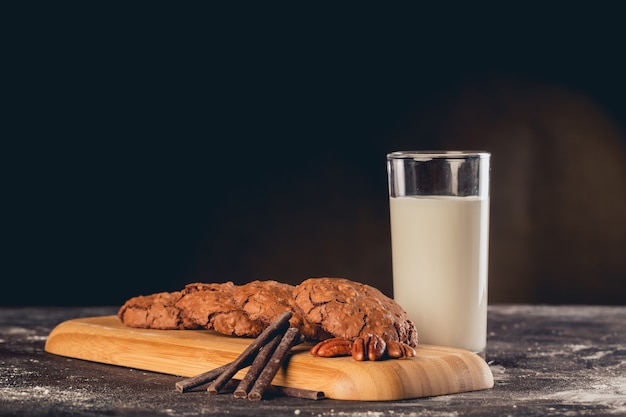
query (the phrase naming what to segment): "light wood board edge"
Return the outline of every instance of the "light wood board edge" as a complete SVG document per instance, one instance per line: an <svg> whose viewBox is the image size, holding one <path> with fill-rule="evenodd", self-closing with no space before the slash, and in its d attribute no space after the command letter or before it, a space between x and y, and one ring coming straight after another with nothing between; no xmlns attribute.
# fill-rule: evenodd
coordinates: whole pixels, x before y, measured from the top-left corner
<svg viewBox="0 0 626 417"><path fill-rule="evenodd" d="M349 357L335 358L320 358L311 356L308 351L311 346L303 345L296 347L272 383L277 385L323 391L328 398L347 400L376 401L398 400L457 393L493 388L493 378L490 368L478 355L459 349L428 345L419 345L416 358L373 362L358 362ZM44 348L48 353L90 361L186 377L193 376L234 360L253 339L225 336L210 331L196 330L167 330L135 329L124 326L115 315L68 320L56 326L49 335ZM240 379L246 374L244 369L234 376Z"/></svg>

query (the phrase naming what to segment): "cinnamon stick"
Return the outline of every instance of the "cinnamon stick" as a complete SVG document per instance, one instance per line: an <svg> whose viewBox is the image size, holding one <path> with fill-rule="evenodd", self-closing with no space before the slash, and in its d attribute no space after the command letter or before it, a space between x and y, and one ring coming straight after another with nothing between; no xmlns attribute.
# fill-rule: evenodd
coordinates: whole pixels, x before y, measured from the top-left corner
<svg viewBox="0 0 626 417"><path fill-rule="evenodd" d="M263 346L273 337L277 334L283 332L285 328L289 328L289 320L292 316L292 312L288 310L284 312L263 331L233 362L229 363L225 370L208 386L207 391L212 394L217 394L225 385L239 370L244 368L250 364L250 359L254 357L262 346Z"/></svg>
<svg viewBox="0 0 626 417"><path fill-rule="evenodd" d="M283 335L279 333L267 344L263 346L251 365L245 376L234 391L234 398L246 398L249 390L255 382L269 360L274 351L281 341Z"/></svg>
<svg viewBox="0 0 626 417"><path fill-rule="evenodd" d="M279 344L274 351L267 364L259 375L248 395L248 399L254 401L262 399L263 393L269 385L280 368L291 348L296 342L300 334L298 328L289 328L283 336Z"/></svg>

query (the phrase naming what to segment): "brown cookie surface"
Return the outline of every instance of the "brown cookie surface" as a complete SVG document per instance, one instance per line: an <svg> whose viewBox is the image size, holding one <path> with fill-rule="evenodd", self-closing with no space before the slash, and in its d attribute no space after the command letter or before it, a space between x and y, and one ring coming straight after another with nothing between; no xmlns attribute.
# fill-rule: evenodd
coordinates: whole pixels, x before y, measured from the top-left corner
<svg viewBox="0 0 626 417"><path fill-rule="evenodd" d="M190 290L176 303L176 307L181 311L181 318L187 328L199 327L210 330L214 330L220 333L230 335L255 337L259 335L265 327L261 322L251 320L247 313L236 305L233 298L236 286L232 285L224 285L199 288L197 284L190 284L185 288Z"/></svg>
<svg viewBox="0 0 626 417"><path fill-rule="evenodd" d="M315 340L327 337L325 333L318 327L303 319L301 315L293 308L293 292L295 287L292 285L271 280L256 280L240 286L236 287L233 293L233 299L237 308L245 311L250 319L267 326L277 319L284 311L291 311L293 314L290 320L290 326L298 328L303 336L308 339Z"/></svg>
<svg viewBox="0 0 626 417"><path fill-rule="evenodd" d="M126 301L119 309L117 315L120 320L126 325L130 327L160 329L180 329L184 328L183 321L180 314L180 309L176 307L176 303L181 299L182 295L178 290L174 292L164 292L148 295L142 295L134 297Z"/></svg>
<svg viewBox="0 0 626 417"><path fill-rule="evenodd" d="M392 299L386 296L376 288L343 278L330 278L324 277L307 279L295 287L293 294L293 304L304 319L321 328L335 337L340 337L351 339L371 333L381 336L385 341L397 341L405 343L413 347L417 345L417 330L405 311Z"/></svg>
<svg viewBox="0 0 626 417"><path fill-rule="evenodd" d="M191 283L186 285L181 292L183 296L189 294L196 292L203 291L209 291L232 292L235 288L234 283L230 281L222 283L205 283L199 282Z"/></svg>
<svg viewBox="0 0 626 417"><path fill-rule="evenodd" d="M271 280L262 281L256 280L235 288L232 295L235 306L240 309L246 312L250 319L264 323L268 325L272 322L277 319L280 314L291 309L290 300L292 296L293 286L291 285ZM297 322L297 318L292 317L292 328Z"/></svg>
<svg viewBox="0 0 626 417"><path fill-rule="evenodd" d="M236 286L231 282L223 283L194 283L188 284L180 291L159 293L131 298L118 310L118 316L125 325L130 327L160 329L207 329L230 335L245 336L256 336L264 329L264 324L249 319L248 315L240 308L235 305L232 296Z"/></svg>

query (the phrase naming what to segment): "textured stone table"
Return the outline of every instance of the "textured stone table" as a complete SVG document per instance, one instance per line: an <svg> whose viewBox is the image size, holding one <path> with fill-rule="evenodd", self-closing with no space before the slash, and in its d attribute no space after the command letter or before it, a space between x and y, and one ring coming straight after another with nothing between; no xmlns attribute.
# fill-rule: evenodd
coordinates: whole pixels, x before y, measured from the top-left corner
<svg viewBox="0 0 626 417"><path fill-rule="evenodd" d="M489 308L489 334L487 358L495 378L494 389L445 396L390 402L361 402L326 400L317 401L291 398L272 398L257 402L235 399L229 395L212 396L203 391L180 394L174 387L177 377L60 357L43 352L47 335L58 323L72 318L115 314L116 307L66 308L34 307L12 308L0 307L0 416L62 415L67 416L190 416L211 415L234 416L430 416L583 415L626 415L626 307L494 305Z"/></svg>

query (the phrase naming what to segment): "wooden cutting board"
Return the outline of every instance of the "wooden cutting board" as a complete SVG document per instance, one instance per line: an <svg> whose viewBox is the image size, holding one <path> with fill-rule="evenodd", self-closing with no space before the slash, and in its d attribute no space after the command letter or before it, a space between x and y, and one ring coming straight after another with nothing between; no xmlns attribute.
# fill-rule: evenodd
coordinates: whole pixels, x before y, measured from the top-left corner
<svg viewBox="0 0 626 417"><path fill-rule="evenodd" d="M292 353L272 382L274 385L322 391L328 399L378 401L406 399L464 392L492 388L493 378L490 368L482 358L471 352L454 348L420 344L416 350L417 356L409 359L359 362L350 357L322 358L312 356L309 352L311 345L299 345L294 348ZM159 330L130 328L123 325L115 315L68 320L56 326L49 335L45 347L46 352L63 356L102 363L187 377L202 373L232 361L251 343L252 339L228 336L205 330ZM245 369L234 376L240 380L245 374Z"/></svg>

